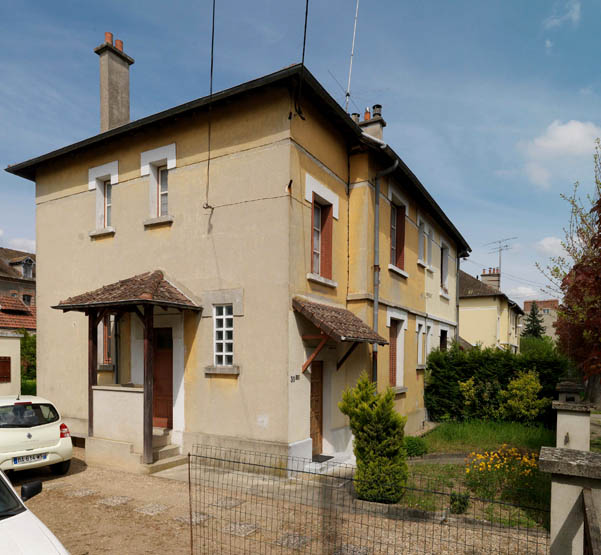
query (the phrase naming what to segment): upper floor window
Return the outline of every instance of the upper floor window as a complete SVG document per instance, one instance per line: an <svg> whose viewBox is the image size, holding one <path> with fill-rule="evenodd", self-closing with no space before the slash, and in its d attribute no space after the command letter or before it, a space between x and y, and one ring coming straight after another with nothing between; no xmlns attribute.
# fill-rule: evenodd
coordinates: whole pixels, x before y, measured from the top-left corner
<svg viewBox="0 0 601 555"><path fill-rule="evenodd" d="M332 279L332 205L318 202L314 197L312 211L312 272L328 279Z"/></svg>
<svg viewBox="0 0 601 555"><path fill-rule="evenodd" d="M402 205L391 204L391 219L390 230L391 252L391 264L401 269L404 269L405 245L405 221L406 207Z"/></svg>
<svg viewBox="0 0 601 555"><path fill-rule="evenodd" d="M214 305L214 362L215 366L233 366L233 304Z"/></svg>
<svg viewBox="0 0 601 555"><path fill-rule="evenodd" d="M104 227L106 228L112 226L112 185L109 179L103 183L104 203Z"/></svg>
<svg viewBox="0 0 601 555"><path fill-rule="evenodd" d="M441 242L441 246L440 275L440 286L442 290L446 293L448 293L448 276L449 254L449 250L448 246Z"/></svg>
<svg viewBox="0 0 601 555"><path fill-rule="evenodd" d="M157 216L168 216L168 170L166 166L164 166L158 169L158 175L159 177L158 182L157 193L158 197L157 202L158 212Z"/></svg>
<svg viewBox="0 0 601 555"><path fill-rule="evenodd" d="M418 245L418 259L424 263L426 259L426 229L424 221L420 221L418 231L419 244Z"/></svg>
<svg viewBox="0 0 601 555"><path fill-rule="evenodd" d="M96 190L96 232L90 233L91 236L95 236L108 233L114 233L112 227L112 187L118 183L118 161L114 161L103 165L88 169L88 190ZM111 228L110 230L102 229L104 228Z"/></svg>
<svg viewBox="0 0 601 555"><path fill-rule="evenodd" d="M169 189L168 179L170 170L176 169L176 144L173 143L150 150L141 153L141 176L149 175L149 212L150 218L165 217L169 215L168 195Z"/></svg>
<svg viewBox="0 0 601 555"><path fill-rule="evenodd" d="M27 306L31 305L32 297L31 295L25 294L22 297L24 304L29 305Z"/></svg>

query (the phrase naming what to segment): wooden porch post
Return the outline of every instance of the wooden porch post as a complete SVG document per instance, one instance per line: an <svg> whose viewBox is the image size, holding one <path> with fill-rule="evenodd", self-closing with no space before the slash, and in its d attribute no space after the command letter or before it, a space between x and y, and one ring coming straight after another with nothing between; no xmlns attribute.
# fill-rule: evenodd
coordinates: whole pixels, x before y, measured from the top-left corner
<svg viewBox="0 0 601 555"><path fill-rule="evenodd" d="M93 386L97 385L98 340L97 323L97 313L95 309L88 312L88 326L89 330L88 337L88 437L93 437L93 418L94 414L93 403Z"/></svg>
<svg viewBox="0 0 601 555"><path fill-rule="evenodd" d="M153 337L153 311L154 309L153 305L148 304L144 306L144 393L143 448L143 462L150 465L153 461L152 439L153 435L153 358L154 354Z"/></svg>

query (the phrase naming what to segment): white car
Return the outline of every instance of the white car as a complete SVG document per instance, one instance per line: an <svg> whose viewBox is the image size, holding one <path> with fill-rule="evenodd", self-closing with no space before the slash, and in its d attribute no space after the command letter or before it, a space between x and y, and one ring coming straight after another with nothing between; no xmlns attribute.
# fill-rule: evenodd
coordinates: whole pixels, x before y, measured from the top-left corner
<svg viewBox="0 0 601 555"><path fill-rule="evenodd" d="M11 470L15 471L47 466L56 474L65 474L69 469L73 451L69 429L62 421L58 411L50 401L36 396L28 396L12 397L0 397L0 469L4 471Z"/></svg>
<svg viewBox="0 0 601 555"><path fill-rule="evenodd" d="M4 474L0 470L0 553L4 554L19 555L31 554L42 555L48 555L55 554L68 555L68 552L60 542L40 520L22 503L42 491L42 485L40 481L23 484L21 491L22 495L21 500Z"/></svg>

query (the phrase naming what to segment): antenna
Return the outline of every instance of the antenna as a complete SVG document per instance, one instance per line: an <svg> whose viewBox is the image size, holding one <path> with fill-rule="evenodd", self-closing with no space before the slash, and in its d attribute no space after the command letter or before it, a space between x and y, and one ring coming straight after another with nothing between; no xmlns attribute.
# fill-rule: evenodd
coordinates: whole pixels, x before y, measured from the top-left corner
<svg viewBox="0 0 601 555"><path fill-rule="evenodd" d="M499 271L499 289L501 289L500 285L502 273L501 274L502 260L502 251L509 250L513 247L508 242L518 239L518 237L512 237L506 238L500 240L492 241L482 246L496 245L489 253L491 254L497 252L499 259L498 265Z"/></svg>
<svg viewBox="0 0 601 555"><path fill-rule="evenodd" d="M345 96L345 110L348 114L348 107L350 96L350 90L352 70L352 66L354 53L356 33L358 14L359 4L359 0L357 0L356 5L356 10L354 22L354 27L352 45L350 60L349 72L347 88Z"/></svg>

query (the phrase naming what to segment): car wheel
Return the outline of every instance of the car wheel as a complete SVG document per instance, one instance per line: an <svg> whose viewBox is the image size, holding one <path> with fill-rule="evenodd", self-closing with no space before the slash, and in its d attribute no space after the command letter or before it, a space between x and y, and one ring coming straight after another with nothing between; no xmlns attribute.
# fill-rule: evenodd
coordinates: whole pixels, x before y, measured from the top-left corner
<svg viewBox="0 0 601 555"><path fill-rule="evenodd" d="M66 474L69 470L71 462L71 460L67 460L60 463L55 463L57 464L50 465L50 469L53 474L57 475L61 475Z"/></svg>

